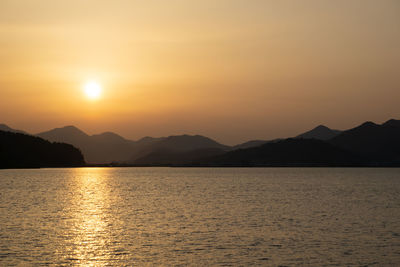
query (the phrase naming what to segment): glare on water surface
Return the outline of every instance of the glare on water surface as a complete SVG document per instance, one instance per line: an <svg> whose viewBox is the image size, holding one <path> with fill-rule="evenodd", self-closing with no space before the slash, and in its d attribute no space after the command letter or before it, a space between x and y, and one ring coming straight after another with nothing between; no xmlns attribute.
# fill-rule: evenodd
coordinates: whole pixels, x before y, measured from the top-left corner
<svg viewBox="0 0 400 267"><path fill-rule="evenodd" d="M254 265L287 266L307 265L312 266L323 266L328 262L340 266L358 266L363 265L396 266L400 263L399 244L400 192L399 169L358 169L256 168L252 169L240 168L79 168L73 169L0 170L0 266L20 265L93 266L166 266L187 265L208 266L213 265L250 266Z"/></svg>

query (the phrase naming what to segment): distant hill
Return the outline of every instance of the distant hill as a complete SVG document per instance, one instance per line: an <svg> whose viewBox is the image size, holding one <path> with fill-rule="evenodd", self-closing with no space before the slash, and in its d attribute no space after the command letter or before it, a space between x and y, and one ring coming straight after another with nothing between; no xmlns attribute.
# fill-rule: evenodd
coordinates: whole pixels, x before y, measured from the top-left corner
<svg viewBox="0 0 400 267"><path fill-rule="evenodd" d="M5 124L0 124L0 131L4 131L16 133L27 134L27 133L21 130L18 130L11 128Z"/></svg>
<svg viewBox="0 0 400 267"><path fill-rule="evenodd" d="M146 144L142 144L140 148L138 146L131 158L130 162L136 164L149 164L171 163L186 162L201 158L206 156L210 156L220 154L230 149L230 147L221 144L209 138L198 135L181 135L177 136L171 136L152 140L152 142L147 142Z"/></svg>
<svg viewBox="0 0 400 267"><path fill-rule="evenodd" d="M91 136L73 126L65 126L67 127L57 128L36 135L52 142L63 142L68 143L80 148L85 157L86 161L89 163L98 163L123 162L130 158L130 157L133 152L135 142L124 138L112 132L108 132Z"/></svg>
<svg viewBox="0 0 400 267"><path fill-rule="evenodd" d="M386 122L381 125L388 127L386 126L399 127L400 127L400 120L391 119Z"/></svg>
<svg viewBox="0 0 400 267"><path fill-rule="evenodd" d="M232 150L243 149L260 146L267 143L276 142L281 140L283 139L275 139L273 140L254 140L248 141L244 143L236 145L232 147Z"/></svg>
<svg viewBox="0 0 400 267"><path fill-rule="evenodd" d="M185 152L183 151L187 151L208 148L212 148L229 149L229 147L221 144L207 137L199 135L179 135L175 136L171 136L163 138L158 141L153 143L152 146L156 146L157 148L161 148Z"/></svg>
<svg viewBox="0 0 400 267"><path fill-rule="evenodd" d="M368 158L372 164L376 164L379 165L383 163L400 163L400 121L392 119L380 125L370 122L366 122L359 126L344 132L328 141L332 144L350 151L364 157Z"/></svg>
<svg viewBox="0 0 400 267"><path fill-rule="evenodd" d="M198 164L204 166L348 166L361 165L363 160L352 153L320 140L314 139L295 139L291 138L275 142L269 143L256 147L231 151L219 156L213 157L199 162Z"/></svg>
<svg viewBox="0 0 400 267"><path fill-rule="evenodd" d="M324 140L328 140L340 134L342 132L338 130L333 130L323 125L319 125L313 129L297 136L295 138L313 139Z"/></svg>
<svg viewBox="0 0 400 267"><path fill-rule="evenodd" d="M52 130L44 132L37 134L36 135L42 138L52 141L62 141L70 143L72 143L87 142L89 139L89 135L88 135L79 129L73 126L64 126L66 127L52 129Z"/></svg>
<svg viewBox="0 0 400 267"><path fill-rule="evenodd" d="M193 136L187 135L173 136L156 138L148 137L143 138L137 141L128 140L112 132L108 132L96 135L89 135L74 126L67 126L36 134L38 136L50 141L68 143L80 148L85 157L86 161L90 163L108 163L113 162L141 164L148 164L152 163L157 164L161 161L163 162L178 161L178 157L188 157L185 153L191 151L204 151L199 154L205 153L210 156L210 151L218 151L209 149L217 149L224 151L230 147L222 145L213 140L203 136L197 135ZM192 153L194 154L188 158L192 158L197 153ZM169 160L168 158L173 158L176 160Z"/></svg>
<svg viewBox="0 0 400 267"><path fill-rule="evenodd" d="M36 135L52 142L61 142L70 144L80 149L88 163L101 164L115 163L116 165L177 166L182 165L239 166L400 166L400 120L391 119L381 125L371 122L367 122L355 128L345 131L334 130L322 125L295 137L287 139L263 140L253 140L232 147L221 144L207 137L199 135L180 135L154 138L150 137L145 137L136 141L126 139L112 132L106 132L101 134L89 135L74 126L67 126L40 133ZM1 123L0 128L10 132L22 132L11 128Z"/></svg>
<svg viewBox="0 0 400 267"><path fill-rule="evenodd" d="M41 138L19 133L15 133L8 131L0 131L0 168L28 168L51 167L66 167L83 166L85 163L82 153L76 148L71 145L63 143L52 143Z"/></svg>
<svg viewBox="0 0 400 267"><path fill-rule="evenodd" d="M339 130L333 130L323 125L319 125L311 130L301 134L293 138L313 139L324 140L328 140L336 136L342 132ZM236 145L232 147L232 150L240 149L244 149L254 147L260 146L267 143L276 142L284 139L280 138L277 138L279 139L267 140L253 140L240 144Z"/></svg>
<svg viewBox="0 0 400 267"><path fill-rule="evenodd" d="M133 164L137 165L150 166L180 166L188 164L194 164L199 161L207 158L223 154L227 151L217 148L204 148L202 149L198 149L186 151L179 151L165 150L161 149L153 151L135 160Z"/></svg>
<svg viewBox="0 0 400 267"><path fill-rule="evenodd" d="M400 166L400 120L392 119L380 125L371 122L367 122L355 128L345 131L332 130L325 126L321 125L292 139L288 139L272 143L266 142L256 147L235 150L216 157L207 159L203 164L227 166L339 166Z"/></svg>

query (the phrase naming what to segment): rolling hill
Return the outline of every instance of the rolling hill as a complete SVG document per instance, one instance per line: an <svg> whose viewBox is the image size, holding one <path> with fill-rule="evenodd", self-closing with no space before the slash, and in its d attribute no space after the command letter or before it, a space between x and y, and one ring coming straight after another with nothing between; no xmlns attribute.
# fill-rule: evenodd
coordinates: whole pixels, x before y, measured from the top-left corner
<svg viewBox="0 0 400 267"><path fill-rule="evenodd" d="M177 136L171 136L159 139L142 146L141 149L136 150L132 157L130 162L136 164L144 164L149 165L153 164L157 165L162 164L174 164L192 161L205 157L221 154L230 149L230 147L221 144L209 138L198 135L179 135Z"/></svg>
<svg viewBox="0 0 400 267"><path fill-rule="evenodd" d="M328 140L340 134L342 132L340 131L331 129L323 125L319 125L313 129L297 136L294 138L312 139L325 140L323 141Z"/></svg>
<svg viewBox="0 0 400 267"><path fill-rule="evenodd" d="M400 163L400 121L392 119L380 125L372 122L366 122L355 128L345 131L339 135L330 140L329 143L342 148L369 159L372 165L379 165L384 164L388 165L393 164Z"/></svg>
<svg viewBox="0 0 400 267"><path fill-rule="evenodd" d="M197 154L193 151L202 151L200 154L211 156L229 149L229 147L218 143L210 138L198 135L182 135L156 138L146 137L136 141L126 139L112 132L108 132L96 135L89 135L74 126L67 126L36 134L42 138L54 142L63 142L71 144L81 149L88 163L92 163L101 164L115 162L135 164L158 164L161 162L169 162L168 158L175 158L174 162L178 161L179 156L183 160L188 156L187 152L192 154L191 159Z"/></svg>
<svg viewBox="0 0 400 267"><path fill-rule="evenodd" d="M78 149L69 144L61 143L52 143L41 138L23 134L6 131L0 131L0 168L29 168L52 167L66 167L83 166L85 163L83 156Z"/></svg>
<svg viewBox="0 0 400 267"><path fill-rule="evenodd" d="M27 134L27 133L21 130L17 130L9 127L8 125L4 124L0 124L0 131L3 131L16 133Z"/></svg>
<svg viewBox="0 0 400 267"><path fill-rule="evenodd" d="M124 138L114 133L108 132L91 136L73 126L65 126L67 127L57 128L36 135L42 138L54 142L63 142L71 144L79 148L84 155L87 162L90 163L106 163L124 161L130 158L133 148L135 142Z"/></svg>
<svg viewBox="0 0 400 267"><path fill-rule="evenodd" d="M300 134L293 138L313 139L324 140L328 140L336 136L342 132L338 130L333 130L323 125L319 125L311 130L304 133ZM248 141L244 143L236 145L232 147L232 150L249 148L254 147L255 147L268 143L277 142L283 140L283 138L276 138L278 139L268 140L254 140Z"/></svg>
<svg viewBox="0 0 400 267"><path fill-rule="evenodd" d="M290 138L280 141L266 144L256 147L231 151L219 156L209 158L198 162L198 166L257 166L259 167L283 166L358 166L363 164L363 159L350 152L320 140L314 139L296 139Z"/></svg>

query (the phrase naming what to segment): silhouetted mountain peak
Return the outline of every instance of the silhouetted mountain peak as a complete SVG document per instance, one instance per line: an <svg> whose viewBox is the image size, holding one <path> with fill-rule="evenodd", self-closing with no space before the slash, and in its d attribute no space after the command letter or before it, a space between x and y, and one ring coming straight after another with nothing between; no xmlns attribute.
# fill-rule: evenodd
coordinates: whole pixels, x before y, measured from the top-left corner
<svg viewBox="0 0 400 267"><path fill-rule="evenodd" d="M55 128L51 130L37 134L37 135L50 134L62 134L71 136L88 136L86 133L74 126L70 125L69 126L65 126L60 128Z"/></svg>
<svg viewBox="0 0 400 267"><path fill-rule="evenodd" d="M400 127L400 120L391 119L382 124L383 126L387 126Z"/></svg>
<svg viewBox="0 0 400 267"><path fill-rule="evenodd" d="M363 156L374 162L385 162L391 164L400 160L400 127L393 127L393 125L399 123L394 120L391 120L381 125L368 121L355 128L346 131L329 141L333 144Z"/></svg>
<svg viewBox="0 0 400 267"><path fill-rule="evenodd" d="M298 138L309 139L328 140L336 136L342 132L340 131L331 129L323 125L318 125L318 126L309 131L304 133L297 136L295 137Z"/></svg>
<svg viewBox="0 0 400 267"><path fill-rule="evenodd" d="M77 141L81 143L86 141L88 137L90 136L85 133L76 127L74 126L67 126L60 128L56 128L36 135L40 137L53 142L64 142L76 145L76 141Z"/></svg>
<svg viewBox="0 0 400 267"><path fill-rule="evenodd" d="M181 135L176 135L159 138L143 138L136 142L137 149L131 158L131 162L140 163L140 164L152 162L178 162L178 158L183 162L189 158L194 158L196 153L199 152L198 156L203 155L218 154L222 151L227 151L229 147L221 144L207 137L199 135L192 135L185 134Z"/></svg>
<svg viewBox="0 0 400 267"><path fill-rule="evenodd" d="M315 130L331 130L331 129L324 125L318 125L318 126L313 129Z"/></svg>
<svg viewBox="0 0 400 267"><path fill-rule="evenodd" d="M365 122L358 127L374 127L379 126L379 125L371 121L367 121Z"/></svg>
<svg viewBox="0 0 400 267"><path fill-rule="evenodd" d="M7 131L10 129L13 129L9 127L5 124L0 124L0 130Z"/></svg>
<svg viewBox="0 0 400 267"><path fill-rule="evenodd" d="M211 147L218 146L224 146L207 137L199 135L189 135L185 134L183 135L177 135L169 136L162 140L165 143L170 143L180 145L200 146L201 147L207 146Z"/></svg>
<svg viewBox="0 0 400 267"><path fill-rule="evenodd" d="M92 135L92 137L96 138L96 139L112 141L119 141L123 142L128 141L128 140L117 134L112 132L106 132L96 135Z"/></svg>
<svg viewBox="0 0 400 267"><path fill-rule="evenodd" d="M60 128L55 128L58 130L64 130L70 132L70 133L81 134L87 135L87 134L78 128L74 126L70 125L68 126L67 126Z"/></svg>
<svg viewBox="0 0 400 267"><path fill-rule="evenodd" d="M227 147L207 137L199 135L189 135L185 134L183 135L179 135L169 136L162 140L160 141L164 144L170 146L174 146L178 149L192 149L209 148L216 147L223 148Z"/></svg>
<svg viewBox="0 0 400 267"><path fill-rule="evenodd" d="M0 124L0 130L8 132L19 133L23 134L27 134L26 132L19 130L14 129L5 124Z"/></svg>

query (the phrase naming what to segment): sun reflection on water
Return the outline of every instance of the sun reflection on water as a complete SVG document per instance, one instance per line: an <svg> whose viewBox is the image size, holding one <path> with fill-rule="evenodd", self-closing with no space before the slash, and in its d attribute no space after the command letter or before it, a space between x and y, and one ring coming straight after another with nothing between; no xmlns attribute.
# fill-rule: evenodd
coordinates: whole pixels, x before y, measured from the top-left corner
<svg viewBox="0 0 400 267"><path fill-rule="evenodd" d="M320 169L207 169L152 168L58 169L1 170L0 178L0 266L184 266L188 265L203 266L223 265L228 266L296 266L300 264L311 266L335 265L342 266L376 265L381 266L399 266L400 197L399 171L394 169L380 170L348 169L329 169L322 175Z"/></svg>
<svg viewBox="0 0 400 267"><path fill-rule="evenodd" d="M86 266L96 266L103 265L111 259L110 245L112 238L109 228L111 221L110 189L108 185L108 170L103 168L85 168L81 169L77 169L72 178L70 185L73 187L71 199L71 204L68 215L71 220L70 229L71 240L65 260Z"/></svg>

